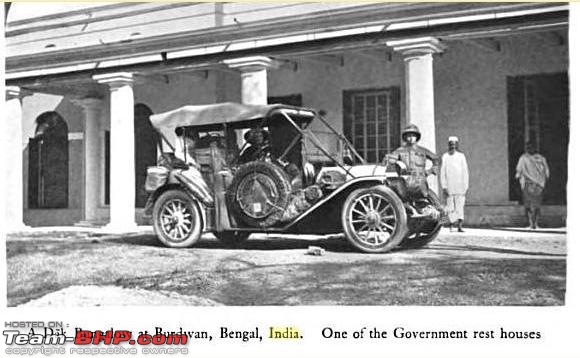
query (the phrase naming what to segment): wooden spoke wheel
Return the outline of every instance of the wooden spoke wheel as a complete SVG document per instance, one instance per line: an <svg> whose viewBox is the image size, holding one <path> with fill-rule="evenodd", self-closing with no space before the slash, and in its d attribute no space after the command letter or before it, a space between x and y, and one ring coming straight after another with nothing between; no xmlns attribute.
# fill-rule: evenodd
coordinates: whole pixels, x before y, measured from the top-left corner
<svg viewBox="0 0 580 358"><path fill-rule="evenodd" d="M195 201L186 193L180 190L170 190L160 195L155 204L153 210L154 229L158 237L163 244L169 247L179 248L192 246L199 240L202 230L202 220L199 207Z"/></svg>
<svg viewBox="0 0 580 358"><path fill-rule="evenodd" d="M393 191L383 186L355 190L346 199L342 212L342 222L344 233L351 244L356 248L364 252L375 253L387 252L396 247L403 239L407 232L406 213L402 202Z"/></svg>

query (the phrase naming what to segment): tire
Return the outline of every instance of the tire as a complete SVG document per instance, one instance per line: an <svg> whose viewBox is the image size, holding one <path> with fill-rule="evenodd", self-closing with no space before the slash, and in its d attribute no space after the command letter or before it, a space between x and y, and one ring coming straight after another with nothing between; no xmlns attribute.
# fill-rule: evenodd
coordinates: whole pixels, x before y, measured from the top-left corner
<svg viewBox="0 0 580 358"><path fill-rule="evenodd" d="M412 233L409 235L401 242L400 247L404 249L417 249L427 245L437 237L442 227L442 222L440 219L428 232L424 233ZM436 194L431 190L429 190L429 201L438 208L440 208L441 204Z"/></svg>
<svg viewBox="0 0 580 358"><path fill-rule="evenodd" d="M198 241L201 236L203 226L201 213L198 203L185 192L177 189L173 189L162 193L156 201L153 208L153 224L154 230L158 238L165 246L175 248L184 248L193 246Z"/></svg>
<svg viewBox="0 0 580 358"><path fill-rule="evenodd" d="M247 232L237 231L223 231L221 232L215 232L213 233L219 241L227 247L240 247L243 243L247 241L251 233Z"/></svg>
<svg viewBox="0 0 580 358"><path fill-rule="evenodd" d="M348 196L343 207L341 218L344 232L349 242L358 250L368 253L382 253L387 252L398 246L407 234L407 217L403 203L399 197L391 190L384 186L379 185L374 187L355 190Z"/></svg>
<svg viewBox="0 0 580 358"><path fill-rule="evenodd" d="M237 219L252 227L259 227L264 228L273 226L280 221L288 204L291 191L291 187L289 179L283 169L272 163L263 161L256 161L241 165L235 174L231 184L228 189L227 194L228 206L232 211Z"/></svg>

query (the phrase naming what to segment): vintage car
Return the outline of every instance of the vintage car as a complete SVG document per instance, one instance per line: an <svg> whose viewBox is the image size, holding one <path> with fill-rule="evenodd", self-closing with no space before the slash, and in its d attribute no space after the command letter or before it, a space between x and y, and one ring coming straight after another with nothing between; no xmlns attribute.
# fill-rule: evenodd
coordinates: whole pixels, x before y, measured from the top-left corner
<svg viewBox="0 0 580 358"><path fill-rule="evenodd" d="M405 193L406 177L402 163L391 170L385 166L366 163L344 136L332 128L322 114L310 109L281 105L245 105L234 102L182 107L172 111L151 116L151 123L161 135L163 153L156 167L149 167L145 188L150 194L145 211L152 219L155 232L161 242L170 247L190 247L196 244L203 233L210 232L227 245L239 245L253 233L316 234L344 234L355 249L370 253L387 252L397 247L417 248L427 244L436 237L441 227L442 210L436 195L432 191L428 198L411 198Z"/></svg>

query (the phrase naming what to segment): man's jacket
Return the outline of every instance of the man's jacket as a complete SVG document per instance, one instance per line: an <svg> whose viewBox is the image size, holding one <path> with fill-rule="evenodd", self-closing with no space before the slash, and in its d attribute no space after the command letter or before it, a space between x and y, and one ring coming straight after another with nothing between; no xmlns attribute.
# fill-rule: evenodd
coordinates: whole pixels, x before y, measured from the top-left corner
<svg viewBox="0 0 580 358"><path fill-rule="evenodd" d="M401 146L392 153L386 155L384 160L390 164L393 164L397 161L403 161L407 167L408 175L410 176L408 184L410 188L418 186L425 195L427 188L426 179L428 174L433 174L437 175L440 163L440 159L438 155L425 148L414 143ZM433 164L429 170L426 169L427 161L429 159Z"/></svg>

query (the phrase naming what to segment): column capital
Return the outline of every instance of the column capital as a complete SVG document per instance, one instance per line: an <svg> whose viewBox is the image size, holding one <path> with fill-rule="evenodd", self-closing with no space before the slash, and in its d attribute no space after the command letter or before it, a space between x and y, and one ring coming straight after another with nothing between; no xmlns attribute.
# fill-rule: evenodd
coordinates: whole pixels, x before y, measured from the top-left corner
<svg viewBox="0 0 580 358"><path fill-rule="evenodd" d="M279 61L273 59L265 56L250 56L248 57L224 60L223 63L229 67L233 69L237 69L243 72L251 72L266 69L272 68L277 69L280 65Z"/></svg>
<svg viewBox="0 0 580 358"><path fill-rule="evenodd" d="M86 98L76 98L71 100L72 103L78 106L83 108L83 110L101 110L104 102L102 99L98 98L93 98L90 97Z"/></svg>
<svg viewBox="0 0 580 358"><path fill-rule="evenodd" d="M32 92L21 88L17 86L6 86L5 89L5 98L6 100L17 99L15 98L21 99L27 96L33 95L32 94Z"/></svg>
<svg viewBox="0 0 580 358"><path fill-rule="evenodd" d="M135 80L133 73L127 72L119 72L115 73L111 73L96 75L92 76L94 80L101 84L108 84L111 88L115 88L120 87L126 85L130 85L132 86Z"/></svg>
<svg viewBox="0 0 580 358"><path fill-rule="evenodd" d="M392 47L394 51L399 52L406 57L411 57L443 52L447 47L436 38L434 37L420 37L418 38L410 38L397 40L387 41L386 44L388 47Z"/></svg>

